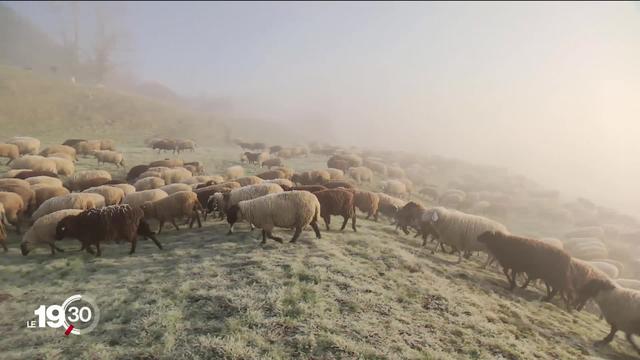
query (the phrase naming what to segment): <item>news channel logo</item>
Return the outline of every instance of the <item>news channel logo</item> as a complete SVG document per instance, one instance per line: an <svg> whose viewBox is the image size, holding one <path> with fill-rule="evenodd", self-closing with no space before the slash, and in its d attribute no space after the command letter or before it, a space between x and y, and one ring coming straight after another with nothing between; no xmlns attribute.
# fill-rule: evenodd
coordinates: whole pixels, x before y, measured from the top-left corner
<svg viewBox="0 0 640 360"><path fill-rule="evenodd" d="M69 334L80 335L86 334L95 329L99 322L100 318L100 311L95 301L91 296L77 294L69 297L60 305L41 305L33 311L36 319L27 321L27 328L35 329L38 328L60 328L64 329L64 335L68 336Z"/></svg>

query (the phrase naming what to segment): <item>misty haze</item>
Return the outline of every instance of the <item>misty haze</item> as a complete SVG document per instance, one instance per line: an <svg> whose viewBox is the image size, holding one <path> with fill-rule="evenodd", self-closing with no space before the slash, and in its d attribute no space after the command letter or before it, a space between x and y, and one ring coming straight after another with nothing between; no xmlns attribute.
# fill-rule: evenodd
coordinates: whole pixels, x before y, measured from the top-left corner
<svg viewBox="0 0 640 360"><path fill-rule="evenodd" d="M601 3L267 2L0 2L0 232L1 326L0 358L191 359L385 358L464 359L634 359L640 352L632 336L640 334L640 106L640 5L636 2ZM75 294L83 294L96 324L68 318L57 327L39 325L38 306L60 305Z"/></svg>

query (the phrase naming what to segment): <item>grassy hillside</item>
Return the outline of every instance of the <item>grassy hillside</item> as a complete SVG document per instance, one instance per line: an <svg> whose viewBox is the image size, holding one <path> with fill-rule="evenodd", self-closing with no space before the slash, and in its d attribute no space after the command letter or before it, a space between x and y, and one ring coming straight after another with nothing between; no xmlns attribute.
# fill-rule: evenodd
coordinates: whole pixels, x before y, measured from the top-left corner
<svg viewBox="0 0 640 360"><path fill-rule="evenodd" d="M556 303L541 303L542 289L507 291L504 277L496 270L480 270L480 256L453 266L454 256L430 253L413 238L396 233L386 219L376 223L360 218L358 232L336 230L324 231L322 240L316 240L310 230L305 230L298 244L268 242L264 247L256 239L258 232L249 233L246 224L239 224L235 235L226 236L227 224L210 218L201 229L176 231L168 226L159 238L166 249L160 251L149 241L140 241L136 254L129 257L127 245L105 245L102 259L74 251L79 248L77 241L63 241L60 245L68 251L52 257L43 248L23 258L18 251L19 237L11 233L9 254L0 254L0 302L3 314L0 318L2 358L7 359L39 358L144 359L397 359L585 359L589 358L632 359L636 357L620 333L610 346L595 349L591 343L605 336L609 327L595 316L586 312L569 314ZM103 316L98 328L88 335L64 337L61 330L29 330L24 325L39 304L55 304L76 293L90 294L96 298ZM214 174L234 162L239 149L205 148L183 155L185 159L206 161L207 171ZM147 148L122 148L132 164L163 158ZM286 161L288 165L300 170L321 167L327 158L312 156ZM79 169L96 168L95 159L80 159ZM276 232L289 239L292 233L279 228ZM248 168L250 174L260 169Z"/></svg>
<svg viewBox="0 0 640 360"><path fill-rule="evenodd" d="M172 136L193 138L200 143L218 143L225 137L225 126L207 116L188 111L142 97L115 92L111 90L92 86L75 85L69 82L54 78L50 78L21 69L0 65L0 122L2 129L3 138L15 135L28 135L49 138L87 137L92 138L107 136L112 137L121 143L141 144L143 139L152 136Z"/></svg>

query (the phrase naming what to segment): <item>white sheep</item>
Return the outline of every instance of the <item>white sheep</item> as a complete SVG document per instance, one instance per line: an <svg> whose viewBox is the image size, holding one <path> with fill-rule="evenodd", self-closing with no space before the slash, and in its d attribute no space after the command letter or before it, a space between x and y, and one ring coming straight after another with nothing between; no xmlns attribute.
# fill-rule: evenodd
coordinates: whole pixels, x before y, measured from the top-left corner
<svg viewBox="0 0 640 360"><path fill-rule="evenodd" d="M20 155L19 149L16 145L12 144L0 144L0 157L5 157L9 159L9 160L6 164L6 165L10 164L13 160L17 159Z"/></svg>
<svg viewBox="0 0 640 360"><path fill-rule="evenodd" d="M92 208L100 208L105 206L105 199L102 195L91 193L72 193L67 195L51 198L42 203L35 212L31 216L34 221L41 217L60 210L69 209L79 209L84 210Z"/></svg>
<svg viewBox="0 0 640 360"><path fill-rule="evenodd" d="M55 162L57 174L65 176L72 176L75 171L75 166L72 160L71 160L64 158L51 156L46 158L49 159Z"/></svg>
<svg viewBox="0 0 640 360"><path fill-rule="evenodd" d="M55 173L57 173L57 169L56 164L53 160L37 155L26 155L14 160L9 166L13 169L29 169L35 171L45 171Z"/></svg>
<svg viewBox="0 0 640 360"><path fill-rule="evenodd" d="M330 180L344 180L345 178L344 173L342 170L333 168L332 168L323 169L330 174Z"/></svg>
<svg viewBox="0 0 640 360"><path fill-rule="evenodd" d="M112 180L111 174L109 172L102 170L86 170L76 172L71 176L67 180L66 187L73 191L81 191L91 187L103 185L108 182Z"/></svg>
<svg viewBox="0 0 640 360"><path fill-rule="evenodd" d="M394 178L405 178L406 176L405 172L402 168L395 166L391 166L387 168L387 173L389 177Z"/></svg>
<svg viewBox="0 0 640 360"><path fill-rule="evenodd" d="M350 177L354 178L358 183L367 182L371 182L373 178L373 172L369 168L362 166L358 166L360 167L352 167L348 169L348 173Z"/></svg>
<svg viewBox="0 0 640 360"><path fill-rule="evenodd" d="M26 210L26 206L24 202L22 197L17 194L12 192L8 192L0 191L0 204L2 204L4 209L4 219L9 223L16 227L17 232L20 233L20 221L23 215Z"/></svg>
<svg viewBox="0 0 640 360"><path fill-rule="evenodd" d="M592 237L600 239L604 239L605 232L603 228L599 226L589 226L575 229L565 234L566 238L583 238Z"/></svg>
<svg viewBox="0 0 640 360"><path fill-rule="evenodd" d="M251 185L235 189L234 189L227 193L216 193L212 196L214 209L224 212L230 207L241 201L254 199L272 193L279 193L285 191L279 185L271 183L261 183L263 184ZM232 227L230 227L230 231L232 231Z"/></svg>
<svg viewBox="0 0 640 360"><path fill-rule="evenodd" d="M99 194L103 196L105 200L105 206L116 205L122 203L125 195L123 189L109 185L100 185L102 186L93 187L83 190L83 193L90 193Z"/></svg>
<svg viewBox="0 0 640 360"><path fill-rule="evenodd" d="M136 181L134 184L136 191L141 191L153 189L157 189L165 185L165 181L161 178L157 177L145 177Z"/></svg>
<svg viewBox="0 0 640 360"><path fill-rule="evenodd" d="M188 178L192 177L192 173L188 170L184 168L180 167L176 167L166 171L161 175L162 178L165 182L165 184L169 184L178 183Z"/></svg>
<svg viewBox="0 0 640 360"><path fill-rule="evenodd" d="M619 285L623 287L636 290L640 290L640 280L632 279L616 279L615 282Z"/></svg>
<svg viewBox="0 0 640 360"><path fill-rule="evenodd" d="M614 279L618 278L619 274L619 272L618 268L614 265L605 262L593 261L588 261L589 264L604 273L609 277L613 279Z"/></svg>
<svg viewBox="0 0 640 360"><path fill-rule="evenodd" d="M22 255L26 256L34 248L40 246L49 246L51 250L51 254L54 255L56 251L65 251L55 246L54 242L55 242L56 229L58 222L67 216L76 215L84 211L80 209L63 209L43 216L34 222L33 226L24 234L21 244L21 249Z"/></svg>
<svg viewBox="0 0 640 360"><path fill-rule="evenodd" d="M64 153L69 155L72 159L76 160L77 159L77 155L76 149L70 146L64 145L52 145L42 150L40 153L41 156L50 157L52 153L53 154L58 153Z"/></svg>
<svg viewBox="0 0 640 360"><path fill-rule="evenodd" d="M190 185L181 183L173 183L175 184L171 184L160 187L159 189L164 191L169 195L181 191L192 191L192 187Z"/></svg>
<svg viewBox="0 0 640 360"><path fill-rule="evenodd" d="M287 179L291 179L294 173L295 173L293 169L288 167L283 166L279 166L281 167L277 167L273 169L276 170L282 171L285 175L286 180Z"/></svg>
<svg viewBox="0 0 640 360"><path fill-rule="evenodd" d="M318 200L312 193L305 191L289 191L291 192L274 193L250 200L240 201L236 206L229 209L228 215L228 219L232 227L236 221L242 219L247 221L254 226L262 229L262 243L265 243L267 237L282 243L282 239L273 235L272 232L275 227L291 228L295 229L291 242L295 242L298 238L303 228L310 224L313 229L317 238L322 238L317 223L320 214L320 204Z"/></svg>
<svg viewBox="0 0 640 360"><path fill-rule="evenodd" d="M40 147L40 142L38 139L31 137L22 137L14 137L8 140L7 143L16 145L19 149L20 154L23 155L33 154L37 154Z"/></svg>
<svg viewBox="0 0 640 360"><path fill-rule="evenodd" d="M426 210L423 214L421 221L429 223L437 233L438 241L432 251L434 254L441 242L442 243L455 247L458 253L458 264L462 261L463 252L486 251L486 247L481 243L477 241L478 236L487 231L497 231L507 234L509 233L506 227L502 224L488 218L480 216L468 214L455 210L442 207L435 207ZM485 266L489 264L491 257L490 255Z"/></svg>
<svg viewBox="0 0 640 360"><path fill-rule="evenodd" d="M39 185L43 185L52 186L62 187L63 185L62 181L60 179L47 176L34 176L36 177L32 177L25 179L30 185L31 187Z"/></svg>
<svg viewBox="0 0 640 360"><path fill-rule="evenodd" d="M35 194L35 208L39 207L43 202L49 199L54 197L66 195L70 193L69 190L63 187L53 186L47 185L43 185L33 186L32 189Z"/></svg>
<svg viewBox="0 0 640 360"><path fill-rule="evenodd" d="M226 179L231 180L242 177L244 176L245 172L243 167L238 165L236 165L230 167L226 169L225 174Z"/></svg>
<svg viewBox="0 0 640 360"><path fill-rule="evenodd" d="M267 180L265 180L261 183L272 183L277 184L281 186L288 187L294 187L295 185L292 181L287 179L281 178L277 179Z"/></svg>
<svg viewBox="0 0 640 360"><path fill-rule="evenodd" d="M105 163L109 163L113 164L117 167L123 167L125 166L123 153L121 153L109 150L101 150L96 152L95 150L94 155L98 162L98 164Z"/></svg>
<svg viewBox="0 0 640 360"><path fill-rule="evenodd" d="M49 154L45 157L49 158L53 158L53 157L65 159L71 161L75 163L77 160L77 159L66 153L51 153L53 154Z"/></svg>
<svg viewBox="0 0 640 360"><path fill-rule="evenodd" d="M125 196L131 193L137 192L134 186L129 184L113 184L109 186L112 186L118 188L119 188L122 190L123 190Z"/></svg>
<svg viewBox="0 0 640 360"><path fill-rule="evenodd" d="M155 201L163 198L168 196L167 193L159 189L152 189L131 193L126 195L122 203L124 204L128 204L133 207L139 207L143 204L148 201Z"/></svg>
<svg viewBox="0 0 640 360"><path fill-rule="evenodd" d="M97 151L101 150L101 141L99 140L86 140L88 141L83 141L76 144L75 146L78 155L90 155L96 152Z"/></svg>
<svg viewBox="0 0 640 360"><path fill-rule="evenodd" d="M238 178L233 180L238 183L242 186L256 185L262 183L264 180L256 176L247 176L245 177Z"/></svg>
<svg viewBox="0 0 640 360"><path fill-rule="evenodd" d="M398 180L393 179L391 180L381 181L382 191L387 194L394 196L399 196L397 197L405 196L408 194L406 185L402 182Z"/></svg>
<svg viewBox="0 0 640 360"><path fill-rule="evenodd" d="M579 290L579 297L582 301L586 301L586 299L593 298L598 305L605 319L611 325L611 330L607 336L602 340L595 343L596 346L605 345L612 341L617 331L622 331L626 333L626 338L636 351L640 354L640 348L635 343L632 338L633 335L640 335L640 291L632 289L625 288L608 279L592 279Z"/></svg>

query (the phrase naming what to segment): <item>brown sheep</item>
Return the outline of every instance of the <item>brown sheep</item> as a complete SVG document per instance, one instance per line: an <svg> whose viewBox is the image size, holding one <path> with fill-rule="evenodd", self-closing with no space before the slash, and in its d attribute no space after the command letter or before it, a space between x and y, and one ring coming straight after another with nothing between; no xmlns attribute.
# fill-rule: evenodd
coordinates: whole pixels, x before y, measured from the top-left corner
<svg viewBox="0 0 640 360"><path fill-rule="evenodd" d="M420 229L420 225L423 215L426 210L425 206L415 202L411 201L399 209L395 215L396 225L396 229L400 228L407 236L410 233L407 227L411 227L415 228L419 233Z"/></svg>
<svg viewBox="0 0 640 360"><path fill-rule="evenodd" d="M34 189L35 197L35 210L45 201L51 198L55 197L70 194L69 190L63 187L53 186L41 186Z"/></svg>
<svg viewBox="0 0 640 360"><path fill-rule="evenodd" d="M159 154L161 150L164 151L171 151L176 152L176 144L175 140L169 139L158 139L153 141L152 140L151 147L153 150L158 149Z"/></svg>
<svg viewBox="0 0 640 360"><path fill-rule="evenodd" d="M193 190L197 196L198 200L201 205L205 210L204 215L204 219L206 222L207 215L213 211L213 204L210 204L209 201L210 197L216 193L227 192L240 187L240 184L236 182L228 182L223 184L213 185Z"/></svg>
<svg viewBox="0 0 640 360"><path fill-rule="evenodd" d="M379 197L374 192L360 190L356 190L354 200L356 207L361 211L367 214L366 220L373 216L375 221L379 220L377 216L379 201Z"/></svg>
<svg viewBox="0 0 640 360"><path fill-rule="evenodd" d="M307 171L298 174L294 174L291 179L294 183L304 185L322 185L326 182L330 181L330 175L327 171L321 170L314 170L312 171Z"/></svg>
<svg viewBox="0 0 640 360"><path fill-rule="evenodd" d="M331 215L335 215L342 216L344 219L341 229L341 231L345 229L347 223L350 217L352 220L352 228L355 233L356 231L356 218L354 196L352 192L344 189L329 189L315 192L314 192L321 205L321 215L328 231L330 228L330 221Z"/></svg>
<svg viewBox="0 0 640 360"><path fill-rule="evenodd" d="M271 170L255 175L258 177L264 180L282 179L285 178L285 173L279 170Z"/></svg>
<svg viewBox="0 0 640 360"><path fill-rule="evenodd" d="M325 186L321 185L300 185L302 186L297 186L285 189L287 191L297 190L301 190L311 192L315 192L324 190L328 190Z"/></svg>
<svg viewBox="0 0 640 360"><path fill-rule="evenodd" d="M134 182L141 174L147 171L150 167L149 165L137 165L133 167L132 167L127 174L126 180L130 182Z"/></svg>
<svg viewBox="0 0 640 360"><path fill-rule="evenodd" d="M5 157L9 159L6 165L9 165L14 159L18 158L20 154L18 146L17 146L13 144L0 144L0 157Z"/></svg>
<svg viewBox="0 0 640 360"><path fill-rule="evenodd" d="M27 170L29 171L24 171L17 174L14 178L21 179L25 179L33 177L41 176L45 176L54 178L58 178L58 174L48 171L35 171Z"/></svg>
<svg viewBox="0 0 640 360"><path fill-rule="evenodd" d="M163 159L165 160L160 160L151 162L148 167L167 167L169 168L180 167L184 165L184 161L177 159Z"/></svg>
<svg viewBox="0 0 640 360"><path fill-rule="evenodd" d="M101 256L100 242L125 240L131 243L130 255L134 253L136 248L137 239L139 235L152 239L158 248L162 249L161 245L150 228L148 224L144 219L144 215L142 210L138 208L134 208L127 204L122 205L113 205L98 209L95 208L86 210L77 215L67 216L59 222L56 228L56 239L61 240L66 237L73 237L78 239L82 245L81 250L85 250L90 253L94 253L90 245L96 245L97 251L96 256Z"/></svg>
<svg viewBox="0 0 640 360"><path fill-rule="evenodd" d="M179 228L175 221L176 219L186 217L190 218L190 222L189 227L191 228L197 219L198 227L202 227L199 212L203 212L203 208L198 201L197 195L191 191L180 191L158 200L145 202L141 207L144 212L145 219L146 218L159 220L159 228L158 233L160 233L166 221L170 221L178 231Z"/></svg>
<svg viewBox="0 0 640 360"><path fill-rule="evenodd" d="M332 156L327 162L327 167L341 170L346 173L349 167L349 163L345 160L335 156Z"/></svg>
<svg viewBox="0 0 640 360"><path fill-rule="evenodd" d="M347 189L354 189L355 185L348 181L335 180L331 180L324 183L322 185L329 189L332 189L340 187Z"/></svg>
<svg viewBox="0 0 640 360"><path fill-rule="evenodd" d="M509 290L513 290L516 285L516 276L520 273L525 273L528 280L540 279L544 281L547 288L547 296L541 300L548 301L552 299L558 291L570 293L570 264L571 258L569 254L563 250L538 240L507 234L500 232L486 231L478 237L478 241L486 246L490 254L495 257L503 268L503 271L509 282ZM565 300L568 309L572 299Z"/></svg>
<svg viewBox="0 0 640 360"><path fill-rule="evenodd" d="M262 167L267 167L270 169L273 167L278 166L282 166L282 160L279 158L270 158L272 159L268 159L262 162Z"/></svg>
<svg viewBox="0 0 640 360"><path fill-rule="evenodd" d="M570 265L570 276L571 286L569 290L575 291L573 294L562 293L565 299L575 299L576 301L574 304L576 309L579 311L584 307L588 299L580 298L579 294L575 293L581 289L590 281L595 279L604 280L609 280L608 276L590 264L586 261L575 258L572 258Z"/></svg>

